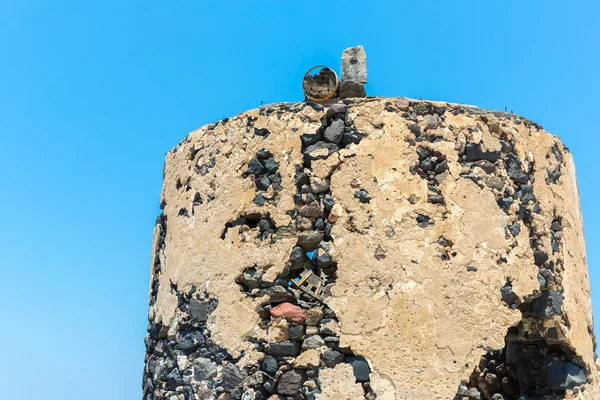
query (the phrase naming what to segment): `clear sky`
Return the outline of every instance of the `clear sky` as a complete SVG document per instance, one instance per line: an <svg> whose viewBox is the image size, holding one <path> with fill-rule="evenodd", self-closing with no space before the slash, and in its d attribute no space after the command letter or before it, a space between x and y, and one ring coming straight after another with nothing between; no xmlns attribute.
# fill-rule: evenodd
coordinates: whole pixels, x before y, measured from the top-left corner
<svg viewBox="0 0 600 400"><path fill-rule="evenodd" d="M345 47L362 44L367 51L369 74L368 94L446 100L499 110L508 109L533 120L560 137L573 152L577 166L596 316L600 322L600 212L598 208L600 73L600 6L598 0L408 1L257 1L76 1L0 0L0 180L1 184L0 261L0 378L2 398L26 400L132 400L140 398L147 308L147 292L153 225L158 212L164 154L195 128L265 103L302 100L301 76L312 65L325 64L339 68L341 53Z"/></svg>

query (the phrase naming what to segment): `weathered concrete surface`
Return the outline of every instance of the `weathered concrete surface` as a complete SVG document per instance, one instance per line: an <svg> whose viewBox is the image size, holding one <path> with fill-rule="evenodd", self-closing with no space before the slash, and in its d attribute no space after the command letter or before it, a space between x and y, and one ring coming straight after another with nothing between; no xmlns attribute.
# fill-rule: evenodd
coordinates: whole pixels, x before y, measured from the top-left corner
<svg viewBox="0 0 600 400"><path fill-rule="evenodd" d="M571 155L557 139L529 121L513 115L485 111L447 103L388 98L350 101L344 115L347 141L342 140L340 151L321 150L308 171L316 185L320 179L330 179L330 193L335 201L329 253L337 263L337 277L325 304L334 311L339 324L340 345L367 359L371 370L370 385L378 399L453 399L461 382L477 381L471 374L484 376L490 372L477 370L486 349L503 350L510 326L547 338L549 328L558 335L559 354L585 368L590 383L565 391L564 398L599 399L597 368L594 359L591 308L583 231L574 166ZM160 272L152 273L150 323L170 330L164 340L175 338L182 318L177 292L187 292L194 286L219 302L207 321L213 342L236 357L242 356L237 367L251 366L265 358L263 353L254 349L249 338L267 338L267 333L255 308L263 301L239 290L236 280L246 269L257 268L265 281L273 282L285 269L298 237L278 229L273 240L259 240L242 234L245 228L230 225L238 218L255 213L267 214L278 228L297 224L286 211L294 210L295 174L305 164L301 135L314 135L330 123L322 106L302 103L266 106L196 130L166 156L162 197L167 226L163 241L157 228L154 248L160 262ZM281 191L268 186L265 205L256 204L257 189L254 180L244 174L256 154L266 148L280 165ZM320 399L340 399L340 391L347 386L347 398L364 398L359 383L355 393L348 363L322 369ZM542 292L563 294L558 314L529 317L522 315ZM525 178L508 172L509 153L518 158ZM509 305L500 292L509 278L515 300ZM432 162L441 172L427 176L426 164ZM420 145L435 155L422 158L417 151ZM505 198L518 199L504 209L498 203ZM541 350L545 351L549 339L541 339ZM543 287L539 273L548 274ZM535 199L526 198L530 185ZM549 256L540 264L540 252ZM484 399L488 389L479 386Z"/></svg>
<svg viewBox="0 0 600 400"><path fill-rule="evenodd" d="M368 82L367 71L367 65L366 54L362 45L346 49L342 54L342 81L346 81L350 80L365 84Z"/></svg>

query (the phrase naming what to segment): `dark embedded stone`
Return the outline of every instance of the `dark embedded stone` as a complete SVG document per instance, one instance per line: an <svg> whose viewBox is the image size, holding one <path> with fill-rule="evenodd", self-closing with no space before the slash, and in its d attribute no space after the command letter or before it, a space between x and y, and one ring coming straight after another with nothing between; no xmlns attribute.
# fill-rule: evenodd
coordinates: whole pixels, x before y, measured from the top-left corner
<svg viewBox="0 0 600 400"><path fill-rule="evenodd" d="M324 345L324 341L322 337L318 335L311 335L306 337L305 337L303 342L302 344L302 348L303 350L310 349L315 349L320 347Z"/></svg>
<svg viewBox="0 0 600 400"><path fill-rule="evenodd" d="M429 216L421 214L417 214L417 218L416 219L420 227L427 227L431 222L430 223L431 218Z"/></svg>
<svg viewBox="0 0 600 400"><path fill-rule="evenodd" d="M332 258L330 254L326 252L322 252L324 253L319 254L317 258L317 264L319 268L324 269L331 267L334 263Z"/></svg>
<svg viewBox="0 0 600 400"><path fill-rule="evenodd" d="M503 198L499 199L498 198L497 202L500 208L504 211L508 213L509 209L513 202L513 199L508 197Z"/></svg>
<svg viewBox="0 0 600 400"><path fill-rule="evenodd" d="M224 389L230 391L235 389L241 386L247 374L244 370L240 371L236 365L232 364L228 364L223 366L222 373L222 382L221 384Z"/></svg>
<svg viewBox="0 0 600 400"><path fill-rule="evenodd" d="M330 212L334 204L334 202L333 198L329 197L325 197L322 202L323 204L324 211L327 215Z"/></svg>
<svg viewBox="0 0 600 400"><path fill-rule="evenodd" d="M307 193L304 200L305 203L308 204L312 202L317 200L317 196L315 194L311 193Z"/></svg>
<svg viewBox="0 0 600 400"><path fill-rule="evenodd" d="M284 287L280 285L276 285L262 290L261 293L262 294L269 297L271 303L279 303L289 301L293 301L295 298L294 294Z"/></svg>
<svg viewBox="0 0 600 400"><path fill-rule="evenodd" d="M277 387L277 393L290 396L299 395L302 387L307 378L305 371L299 370L290 370L281 375Z"/></svg>
<svg viewBox="0 0 600 400"><path fill-rule="evenodd" d="M256 158L263 160L268 158L271 157L272 157L272 153L269 151L265 149L262 149L256 152Z"/></svg>
<svg viewBox="0 0 600 400"><path fill-rule="evenodd" d="M423 171L429 171L433 170L434 166L434 164L431 159L431 157L428 157L426 158L420 162L420 166Z"/></svg>
<svg viewBox="0 0 600 400"><path fill-rule="evenodd" d="M310 165L310 162L314 160L320 160L325 159L335 152L339 151L339 146L333 143L319 142L306 148L304 152L304 157L305 161ZM327 150L327 155L322 154L323 150Z"/></svg>
<svg viewBox="0 0 600 400"><path fill-rule="evenodd" d="M261 286L261 274L254 269L255 268L251 268L246 270L237 278L236 282L241 284L247 287L249 291L250 291Z"/></svg>
<svg viewBox="0 0 600 400"><path fill-rule="evenodd" d="M559 360L552 360L547 364L546 377L548 384L548 386L554 389L571 389L577 386L583 385L587 382L586 371L582 368L575 364L567 361Z"/></svg>
<svg viewBox="0 0 600 400"><path fill-rule="evenodd" d="M306 185L310 185L310 179L308 175L303 172L299 172L295 174L294 179L295 184L298 190L300 190L302 186Z"/></svg>
<svg viewBox="0 0 600 400"><path fill-rule="evenodd" d="M332 122L330 126L325 129L324 136L325 140L337 144L341 142L344 135L344 121L341 119L337 119Z"/></svg>
<svg viewBox="0 0 600 400"><path fill-rule="evenodd" d="M215 360L218 364L222 364L223 362L224 361L233 359L232 358L232 356L224 349L218 349L214 355Z"/></svg>
<svg viewBox="0 0 600 400"><path fill-rule="evenodd" d="M553 221L551 226L551 230L556 231L562 231L563 228L559 221Z"/></svg>
<svg viewBox="0 0 600 400"><path fill-rule="evenodd" d="M279 163L276 162L272 156L264 161L264 166L269 173L275 173L277 170L279 166Z"/></svg>
<svg viewBox="0 0 600 400"><path fill-rule="evenodd" d="M521 194L520 197L523 204L526 204L530 202L535 202L536 199L533 193L533 186L531 185L523 185L520 191Z"/></svg>
<svg viewBox="0 0 600 400"><path fill-rule="evenodd" d="M469 266L467 266L467 271L470 272L476 272L479 270L475 267Z"/></svg>
<svg viewBox="0 0 600 400"><path fill-rule="evenodd" d="M438 174L442 173L448 169L448 164L447 160L444 160L440 162L435 166L434 171L437 175Z"/></svg>
<svg viewBox="0 0 600 400"><path fill-rule="evenodd" d="M292 251L290 257L291 269L294 270L302 268L304 263L306 260L305 252L302 247L298 246L295 246Z"/></svg>
<svg viewBox="0 0 600 400"><path fill-rule="evenodd" d="M539 250L535 250L534 253L534 261L536 266L541 266L548 261L549 257L547 253L543 251Z"/></svg>
<svg viewBox="0 0 600 400"><path fill-rule="evenodd" d="M314 228L317 230L324 230L325 226L325 222L324 222L323 218L319 218L315 221Z"/></svg>
<svg viewBox="0 0 600 400"><path fill-rule="evenodd" d="M200 329L188 329L183 331L178 334L176 342L176 348L186 351L190 351L195 349L205 344L205 339Z"/></svg>
<svg viewBox="0 0 600 400"><path fill-rule="evenodd" d="M351 130L344 132L344 133L341 144L344 148L345 147L352 143L354 144L358 144L366 135L357 131L358 130Z"/></svg>
<svg viewBox="0 0 600 400"><path fill-rule="evenodd" d="M408 127L411 132L412 133L417 137L419 137L421 133L421 130L419 126L415 124L412 124L408 126Z"/></svg>
<svg viewBox="0 0 600 400"><path fill-rule="evenodd" d="M254 134L258 136L266 137L271 133L265 128L254 128Z"/></svg>
<svg viewBox="0 0 600 400"><path fill-rule="evenodd" d="M261 369L267 373L271 375L273 375L277 372L278 368L278 363L274 356L268 355L267 354L261 364Z"/></svg>
<svg viewBox="0 0 600 400"><path fill-rule="evenodd" d="M263 384L263 388L269 393L273 394L276 392L275 385L274 381L271 379L267 379Z"/></svg>
<svg viewBox="0 0 600 400"><path fill-rule="evenodd" d="M324 139L321 131L320 130L315 133L309 134L304 134L300 136L303 147L307 147L316 143Z"/></svg>
<svg viewBox="0 0 600 400"><path fill-rule="evenodd" d="M351 365L353 369L355 377L358 382L365 382L369 381L370 369L369 365L364 357L356 356L358 357L346 357L345 362Z"/></svg>
<svg viewBox="0 0 600 400"><path fill-rule="evenodd" d="M522 171L522 167L521 160L516 155L512 154L508 154L504 159L505 167L506 165L507 174L515 183L526 184L528 181L528 177L526 173Z"/></svg>
<svg viewBox="0 0 600 400"><path fill-rule="evenodd" d="M273 228L273 221L267 218L261 218L258 223L258 227L260 231L266 231L272 228Z"/></svg>
<svg viewBox="0 0 600 400"><path fill-rule="evenodd" d="M547 171L547 176L546 183L551 184L555 183L562 174L561 173L559 170L553 170L551 171Z"/></svg>
<svg viewBox="0 0 600 400"><path fill-rule="evenodd" d="M327 350L322 353L322 359L326 366L331 368L338 364L342 363L344 361L345 355L335 350Z"/></svg>
<svg viewBox="0 0 600 400"><path fill-rule="evenodd" d="M502 288L501 289L501 294L502 302L503 300L506 304L511 305L515 303L517 299L517 297L513 290L512 286L508 283Z"/></svg>
<svg viewBox="0 0 600 400"><path fill-rule="evenodd" d="M190 323L202 323L206 321L210 312L209 305L208 303L195 299L191 299L189 303L188 310L189 315L190 313Z"/></svg>
<svg viewBox="0 0 600 400"><path fill-rule="evenodd" d="M539 284L542 289L547 287L547 281L545 277L540 273L538 273L537 278Z"/></svg>
<svg viewBox="0 0 600 400"><path fill-rule="evenodd" d="M434 204L443 204L444 202L444 197L441 195L428 195L428 201L429 201Z"/></svg>
<svg viewBox="0 0 600 400"><path fill-rule="evenodd" d="M427 102L415 102L413 106L414 112L418 115L423 115L430 114L431 112L432 107L431 103Z"/></svg>
<svg viewBox="0 0 600 400"><path fill-rule="evenodd" d="M339 89L339 99L352 98L359 98L366 97L366 91L363 85L359 82L354 81L350 80L346 80L340 84Z"/></svg>
<svg viewBox="0 0 600 400"><path fill-rule="evenodd" d="M293 340L298 341L302 340L304 333L304 326L302 325L291 325L289 329L290 339Z"/></svg>
<svg viewBox="0 0 600 400"><path fill-rule="evenodd" d="M426 158L430 156L431 155L431 151L428 149L422 146L418 146L416 150L416 151L418 155L421 160Z"/></svg>
<svg viewBox="0 0 600 400"><path fill-rule="evenodd" d="M300 343L293 341L283 341L285 342L273 343L268 343L265 347L264 352L267 354L278 357L289 356L298 356L300 353Z"/></svg>
<svg viewBox="0 0 600 400"><path fill-rule="evenodd" d="M518 222L514 222L513 224L508 227L510 228L508 228L513 237L515 237L519 235L520 231L520 225Z"/></svg>
<svg viewBox="0 0 600 400"><path fill-rule="evenodd" d="M253 203L259 205L259 206L263 206L265 204L266 200L262 192L258 192L253 201Z"/></svg>
<svg viewBox="0 0 600 400"><path fill-rule="evenodd" d="M336 116L337 115L342 114L346 112L348 106L346 104L342 103L336 103L334 104L333 104L328 108L326 113L327 117L332 118Z"/></svg>
<svg viewBox="0 0 600 400"><path fill-rule="evenodd" d="M361 189L354 194L354 198L356 198L362 203L369 203L371 199L367 191L363 189Z"/></svg>
<svg viewBox="0 0 600 400"><path fill-rule="evenodd" d="M500 152L496 152L490 151L484 152L482 149L480 144L468 143L465 147L465 161L470 162L481 160L487 160L493 163L498 160L501 154Z"/></svg>
<svg viewBox="0 0 600 400"><path fill-rule="evenodd" d="M533 301L533 310L536 316L542 318L548 317L554 315L562 315L561 306L562 308L562 295L559 291L555 290L546 290L548 291L543 291L541 296L537 298Z"/></svg>
<svg viewBox="0 0 600 400"><path fill-rule="evenodd" d="M331 236L331 232L333 228L333 224L329 222L328 221L325 225L325 227L324 234L326 238L330 237Z"/></svg>
<svg viewBox="0 0 600 400"><path fill-rule="evenodd" d="M260 179L256 180L256 186L258 190L261 190L266 191L271 184L271 182L268 178L267 176L262 176Z"/></svg>
<svg viewBox="0 0 600 400"><path fill-rule="evenodd" d="M496 165L487 160L479 160L474 162L473 161L473 165L478 167L488 174L494 174L496 171Z"/></svg>
<svg viewBox="0 0 600 400"><path fill-rule="evenodd" d="M300 246L307 251L311 251L316 249L323 238L323 233L312 231L307 232L302 232L299 236L297 245Z"/></svg>
<svg viewBox="0 0 600 400"><path fill-rule="evenodd" d="M193 361L193 372L194 380L199 381L209 381L217 375L217 364L209 359L200 357Z"/></svg>

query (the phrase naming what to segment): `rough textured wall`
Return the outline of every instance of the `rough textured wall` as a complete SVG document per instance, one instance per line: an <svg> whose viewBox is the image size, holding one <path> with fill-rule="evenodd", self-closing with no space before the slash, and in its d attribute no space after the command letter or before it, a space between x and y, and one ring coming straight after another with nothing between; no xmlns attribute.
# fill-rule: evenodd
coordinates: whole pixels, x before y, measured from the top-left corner
<svg viewBox="0 0 600 400"><path fill-rule="evenodd" d="M265 106L196 130L167 155L161 204L163 211L156 224L151 273L149 324L143 387L145 399L505 399L598 398L592 317L583 233L574 165L568 149L537 125L517 116L453 104L396 98L367 98L324 106L311 102ZM293 283L307 274L321 287L307 290Z"/></svg>

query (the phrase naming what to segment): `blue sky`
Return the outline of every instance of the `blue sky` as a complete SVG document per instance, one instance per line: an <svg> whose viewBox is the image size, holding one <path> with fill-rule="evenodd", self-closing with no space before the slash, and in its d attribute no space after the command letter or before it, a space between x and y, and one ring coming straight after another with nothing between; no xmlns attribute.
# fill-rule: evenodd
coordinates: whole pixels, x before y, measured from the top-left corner
<svg viewBox="0 0 600 400"><path fill-rule="evenodd" d="M598 1L391 1L387 2L213 1L0 1L0 169L2 222L0 232L0 310L2 351L0 369L3 398L61 400L140 399L152 233L159 202L164 154L195 128L265 103L302 100L301 76L313 64L327 64L338 68L342 49L361 43L366 49L369 66L368 94L447 100L501 110L507 108L533 120L560 137L573 152L577 166L596 316L600 322L600 273L596 267L600 259L600 212L597 207L600 139L598 134L600 54L598 50L600 7Z"/></svg>

